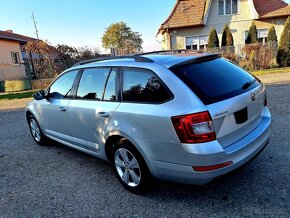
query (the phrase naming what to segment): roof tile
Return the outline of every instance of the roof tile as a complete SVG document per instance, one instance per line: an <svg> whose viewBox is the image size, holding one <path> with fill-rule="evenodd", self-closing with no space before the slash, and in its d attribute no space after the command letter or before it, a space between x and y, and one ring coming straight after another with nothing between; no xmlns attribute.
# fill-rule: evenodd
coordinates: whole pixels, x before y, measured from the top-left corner
<svg viewBox="0 0 290 218"><path fill-rule="evenodd" d="M256 10L259 15L260 20L261 19L274 17L289 16L290 14L290 6L282 0L254 0L254 5Z"/></svg>
<svg viewBox="0 0 290 218"><path fill-rule="evenodd" d="M37 39L30 37L14 33L7 31L1 31L0 29L0 39L5 39L9 40L16 41L23 43L25 43L29 41L33 41Z"/></svg>
<svg viewBox="0 0 290 218"><path fill-rule="evenodd" d="M205 10L206 4L206 0L177 0L177 1L174 7L169 16L166 20L161 26L161 29L172 28L195 26L203 25L204 12Z"/></svg>
<svg viewBox="0 0 290 218"><path fill-rule="evenodd" d="M209 6L210 0L177 0L175 5L167 19L161 25L158 32L159 32L165 29L176 28L199 26L204 25L204 20L205 16L208 12L210 5ZM277 17L281 17L290 16L290 6L282 0L253 0L254 4L256 10L259 15L259 19L263 19Z"/></svg>

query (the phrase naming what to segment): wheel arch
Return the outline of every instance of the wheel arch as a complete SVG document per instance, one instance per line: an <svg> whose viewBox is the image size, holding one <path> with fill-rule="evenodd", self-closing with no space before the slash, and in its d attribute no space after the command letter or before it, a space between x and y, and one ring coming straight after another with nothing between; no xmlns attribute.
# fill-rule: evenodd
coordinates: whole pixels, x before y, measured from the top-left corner
<svg viewBox="0 0 290 218"><path fill-rule="evenodd" d="M126 139L126 138L120 135L112 135L108 137L105 143L105 153L107 160L112 161L113 151L114 145L120 141L120 140L125 139Z"/></svg>
<svg viewBox="0 0 290 218"><path fill-rule="evenodd" d="M30 110L26 110L25 114L27 122L29 117L31 115L35 117L31 111Z"/></svg>
<svg viewBox="0 0 290 218"><path fill-rule="evenodd" d="M27 108L25 112L25 116L28 123L29 116L31 115L35 118L37 122L40 127L41 130L44 135L45 135L44 127L43 126L41 121L40 123L40 118L33 113L32 110Z"/></svg>
<svg viewBox="0 0 290 218"><path fill-rule="evenodd" d="M129 135L120 133L118 132L108 137L105 143L105 152L107 160L110 162L112 161L112 156L114 145L115 144L119 142L121 140L125 140L129 142L140 154L141 155L150 171L151 171L151 166L149 161L144 151L140 147L135 140L130 137Z"/></svg>

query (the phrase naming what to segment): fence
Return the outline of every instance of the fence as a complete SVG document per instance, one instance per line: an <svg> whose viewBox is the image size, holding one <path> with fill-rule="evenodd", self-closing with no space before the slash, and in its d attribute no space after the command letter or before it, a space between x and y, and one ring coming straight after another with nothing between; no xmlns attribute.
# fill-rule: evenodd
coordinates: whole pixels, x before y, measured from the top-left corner
<svg viewBox="0 0 290 218"><path fill-rule="evenodd" d="M31 85L28 79L24 79L20 80L12 80L0 81L0 92L12 92L25 90L29 90L31 89Z"/></svg>

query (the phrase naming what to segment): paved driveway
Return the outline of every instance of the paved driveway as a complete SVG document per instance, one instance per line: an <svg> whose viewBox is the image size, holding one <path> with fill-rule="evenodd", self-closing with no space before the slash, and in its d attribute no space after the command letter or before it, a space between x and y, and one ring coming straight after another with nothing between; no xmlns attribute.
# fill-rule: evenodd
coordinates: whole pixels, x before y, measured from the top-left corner
<svg viewBox="0 0 290 218"><path fill-rule="evenodd" d="M36 145L31 138L24 117L23 110L17 111L0 111L0 217L53 217L58 216L63 217L67 216L80 217L91 216L146 217L155 217L200 216L204 217L213 216L227 217L256 216L266 217L289 216L290 211L290 98L290 84L268 85L268 92L269 106L273 116L272 137L269 146L263 151L259 157L249 164L230 174L219 178L203 187L160 182L150 193L142 196L134 195L123 189L113 174L109 164L105 162L53 142L50 147L41 147Z"/></svg>

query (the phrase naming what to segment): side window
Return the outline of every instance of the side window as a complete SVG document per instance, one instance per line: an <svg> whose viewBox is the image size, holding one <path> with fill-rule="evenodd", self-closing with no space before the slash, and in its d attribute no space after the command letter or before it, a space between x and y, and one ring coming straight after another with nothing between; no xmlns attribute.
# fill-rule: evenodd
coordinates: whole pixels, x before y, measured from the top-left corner
<svg viewBox="0 0 290 218"><path fill-rule="evenodd" d="M107 78L110 72L110 68L88 68L83 71L81 79L79 83L79 85L77 93L77 98L101 100L102 98Z"/></svg>
<svg viewBox="0 0 290 218"><path fill-rule="evenodd" d="M64 74L55 81L52 85L49 90L50 96L54 98L68 98L71 92L72 86L74 82L76 76L78 72L78 70L74 70Z"/></svg>
<svg viewBox="0 0 290 218"><path fill-rule="evenodd" d="M160 103L168 100L172 97L170 95L154 73L148 70L132 68L132 69L128 68L123 70L123 91L122 95L123 97L123 101L135 102L152 103Z"/></svg>
<svg viewBox="0 0 290 218"><path fill-rule="evenodd" d="M104 100L111 101L115 101L116 99L116 80L117 72L114 68L111 72L108 80L107 83L104 96Z"/></svg>

